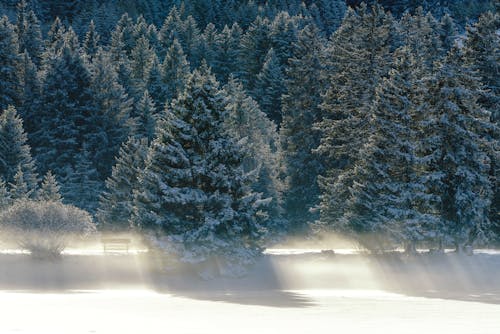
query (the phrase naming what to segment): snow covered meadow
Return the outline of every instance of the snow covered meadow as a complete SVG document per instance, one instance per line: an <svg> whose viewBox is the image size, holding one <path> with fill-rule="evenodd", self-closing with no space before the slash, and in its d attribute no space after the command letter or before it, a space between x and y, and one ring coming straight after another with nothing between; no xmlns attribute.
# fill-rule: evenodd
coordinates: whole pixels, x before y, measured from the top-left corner
<svg viewBox="0 0 500 334"><path fill-rule="evenodd" d="M440 255L423 254L411 257L399 255L362 255L352 252L334 255L322 253L315 250L272 250L262 257L248 275L242 278L223 278L204 280L189 272L187 268L178 268L157 272L150 256L143 252L119 253L105 255L94 249L83 253L70 250L58 261L35 260L24 254L4 253L0 255L0 305L1 310L0 333L161 333L165 332L186 333L384 333L438 333L449 331L458 334L497 334L500 326L500 253L493 251L479 251L473 256L452 254Z"/></svg>

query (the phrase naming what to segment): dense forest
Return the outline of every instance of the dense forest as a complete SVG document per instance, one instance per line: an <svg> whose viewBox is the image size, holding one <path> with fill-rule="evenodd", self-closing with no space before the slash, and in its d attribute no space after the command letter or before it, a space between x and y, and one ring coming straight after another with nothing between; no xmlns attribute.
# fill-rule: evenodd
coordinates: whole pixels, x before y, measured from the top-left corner
<svg viewBox="0 0 500 334"><path fill-rule="evenodd" d="M419 246L443 249L490 244L500 238L499 148L500 93L499 14L495 1L384 1L364 3L353 1L242 1L230 0L156 1L107 1L3 0L0 7L0 111L0 205L4 210L20 200L58 202L73 205L90 213L101 231L140 231L153 244L194 263L218 254L229 262L248 263L268 245L287 235L320 234L330 230L353 239L370 251L402 246L411 253Z"/></svg>

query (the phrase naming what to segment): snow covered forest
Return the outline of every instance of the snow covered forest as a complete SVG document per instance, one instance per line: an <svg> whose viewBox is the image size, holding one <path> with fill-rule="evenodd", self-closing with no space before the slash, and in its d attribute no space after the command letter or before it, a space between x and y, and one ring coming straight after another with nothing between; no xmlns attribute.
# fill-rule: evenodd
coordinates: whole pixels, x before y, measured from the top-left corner
<svg viewBox="0 0 500 334"><path fill-rule="evenodd" d="M308 0L258 1L232 0L154 1L4 0L0 1L0 205L0 226L31 231L43 225L30 224L26 217L54 217L50 227L79 233L135 231L154 246L187 262L198 263L217 257L229 264L248 265L269 246L287 236L303 236L334 232L356 241L361 247L375 251L402 248L411 253L418 247L437 249L491 246L500 243L500 126L500 21L498 1L374 1Z"/></svg>

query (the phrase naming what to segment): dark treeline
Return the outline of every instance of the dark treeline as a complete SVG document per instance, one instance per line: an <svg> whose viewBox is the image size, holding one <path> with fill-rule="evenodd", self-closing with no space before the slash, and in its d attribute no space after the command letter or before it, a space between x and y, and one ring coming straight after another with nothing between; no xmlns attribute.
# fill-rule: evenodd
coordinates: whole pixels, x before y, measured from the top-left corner
<svg viewBox="0 0 500 334"><path fill-rule="evenodd" d="M275 5L257 2L221 1L160 2L67 2L62 1L19 2L13 18L0 18L0 159L2 207L22 198L43 199L43 188L57 189L63 201L93 213L101 230L123 231L132 228L145 232L158 245L193 262L214 254L224 254L228 262L251 258L267 244L288 232L297 234L330 230L352 237L371 250L404 244L409 252L419 245L460 248L493 240L500 235L498 178L499 159L499 15L484 11L475 23L459 27L448 4L435 9L436 3L428 0L425 8L408 5L399 8L395 17L381 6L362 4L349 9L343 1L277 1ZM135 13L120 15L112 28L103 17L117 14L133 3ZM495 8L489 2L480 2L474 10ZM44 21L59 16L45 26Z"/></svg>

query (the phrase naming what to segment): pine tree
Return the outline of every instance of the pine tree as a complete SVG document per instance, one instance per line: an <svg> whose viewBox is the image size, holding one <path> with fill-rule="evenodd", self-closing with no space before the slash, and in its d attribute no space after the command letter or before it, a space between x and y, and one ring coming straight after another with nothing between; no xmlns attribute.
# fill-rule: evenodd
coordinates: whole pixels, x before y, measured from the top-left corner
<svg viewBox="0 0 500 334"><path fill-rule="evenodd" d="M458 49L452 49L445 62L440 65L438 75L428 84L431 88L427 95L430 113L426 131L427 151L432 153L428 162L429 179L433 180L432 193L440 198L439 214L444 226L444 233L459 251L463 246L472 246L475 241L487 239L490 226L488 215L492 194L492 185L489 177L490 163L488 152L498 153L488 140L488 133L498 132L498 127L489 121L490 113L479 106L478 102L480 85L468 68L462 65L464 61Z"/></svg>
<svg viewBox="0 0 500 334"><path fill-rule="evenodd" d="M60 188L55 177L50 170L49 170L44 177L42 184L38 192L37 199L41 201L52 201L57 202L61 201Z"/></svg>
<svg viewBox="0 0 500 334"><path fill-rule="evenodd" d="M281 114L281 96L285 93L283 68L280 64L279 60L276 55L273 48L271 48L266 56L261 72L258 74L253 95L258 102L263 112L271 119L279 125L282 119Z"/></svg>
<svg viewBox="0 0 500 334"><path fill-rule="evenodd" d="M334 34L325 55L326 79L330 86L323 98L322 108L324 119L318 124L318 128L322 133L321 143L317 150L328 163L327 170L323 178L319 178L323 196L322 202L329 207L328 211L322 210L322 220L335 221L343 216L346 202L350 195L348 190L351 184L346 183L350 178L341 174L350 172L358 160L364 158L359 154L373 130L369 121L371 113L370 109L375 97L376 88L383 77L387 75L389 69L391 45L391 35L390 30L394 23L390 14L385 13L380 6L373 6L370 10L363 3L357 12L350 8L340 28ZM327 204L332 200L327 193L336 192L334 200L336 204Z"/></svg>
<svg viewBox="0 0 500 334"><path fill-rule="evenodd" d="M93 20L91 20L88 30L86 33L85 38L83 44L83 49L86 55L91 62L99 50L100 36L96 31L96 27Z"/></svg>
<svg viewBox="0 0 500 334"><path fill-rule="evenodd" d="M286 93L282 98L282 111L283 119L280 129L280 145L281 145L285 184L284 197L284 210L292 231L301 231L308 228L306 222L314 222L318 217L317 213L309 211L318 204L319 191L317 176L324 173L325 164L321 157L313 153L320 143L320 133L312 127L322 120L321 101L321 94L324 90L325 83L320 79L323 67L320 57L323 50L324 41L320 38L318 29L313 25L307 25L299 34L298 41L294 47L294 55L289 61L289 66L286 71Z"/></svg>
<svg viewBox="0 0 500 334"><path fill-rule="evenodd" d="M216 46L216 53L213 67L213 71L221 82L226 82L230 74L236 73L238 69L239 65L238 61L242 55L241 56L240 43L241 35L243 34L242 30L236 22L231 27L225 26L219 36L218 43Z"/></svg>
<svg viewBox="0 0 500 334"><path fill-rule="evenodd" d="M269 27L270 23L268 19L257 17L257 18L241 38L241 58L239 59L240 71L237 75L239 79L241 79L248 91L254 91L256 81L256 77L261 70L270 46Z"/></svg>
<svg viewBox="0 0 500 334"><path fill-rule="evenodd" d="M43 42L40 23L33 10L29 8L29 6L26 0L21 0L17 6L17 18L15 30L18 36L19 48L19 52L26 52L36 65L40 65L43 52Z"/></svg>
<svg viewBox="0 0 500 334"><path fill-rule="evenodd" d="M431 13L424 14L422 7L418 7L414 14L407 13L400 19L400 32L403 44L409 47L415 55L416 65L421 67L431 75L434 70L434 62L439 59L444 57L447 54L442 45L442 38L445 36L441 36L438 23L432 15Z"/></svg>
<svg viewBox="0 0 500 334"><path fill-rule="evenodd" d="M35 195L36 188L30 187L26 181L24 173L21 165L19 165L13 179L13 182L9 184L10 188L10 198L15 201L16 200L21 200L31 198Z"/></svg>
<svg viewBox="0 0 500 334"><path fill-rule="evenodd" d="M150 47L149 41L146 37L142 36L136 41L136 46L132 49L130 58L131 62L131 75L133 86L134 97L137 99L141 98L142 93L147 87L149 81L150 75L151 70L153 65L155 54L154 50Z"/></svg>
<svg viewBox="0 0 500 334"><path fill-rule="evenodd" d="M227 98L227 116L225 122L228 133L240 143L245 153L243 160L243 168L245 172L255 176L251 186L253 192L260 193L264 199L268 199L270 203L264 211L270 217L269 228L281 233L276 229L283 226L275 226L280 222L282 213L281 204L281 196L282 186L279 176L279 165L278 136L275 123L270 120L259 108L258 104L251 97L247 96L241 84L231 76L228 83L224 88Z"/></svg>
<svg viewBox="0 0 500 334"><path fill-rule="evenodd" d="M1 211L7 208L12 204L12 200L11 197L4 180L1 177L0 180L0 211Z"/></svg>
<svg viewBox="0 0 500 334"><path fill-rule="evenodd" d="M169 103L174 98L184 89L186 82L190 74L190 66L183 51L182 47L175 38L166 54L165 58L161 66L161 70L163 79L163 101L164 105Z"/></svg>
<svg viewBox="0 0 500 334"><path fill-rule="evenodd" d="M24 121L24 127L27 133L30 134L34 131L35 127L34 121L36 120L36 115L39 109L39 104L41 96L41 84L36 65L32 61L28 53L22 53L22 59L20 71L22 84L21 105L18 109L20 115Z"/></svg>
<svg viewBox="0 0 500 334"><path fill-rule="evenodd" d="M335 205L336 189L325 187L322 205L322 221L327 222L330 228L357 239L361 244L370 249L382 249L389 241L405 243L405 247L408 252L415 252L417 242L427 239L438 239L441 232L440 218L433 214L439 201L435 196L431 196L427 187L424 162L426 157L418 155L421 149L420 138L423 134L419 126L426 111L426 106L423 102L423 98L426 94L426 88L422 83L422 72L416 71L415 61L409 48L405 47L397 50L394 56L394 68L387 79L383 79L377 89L373 108L373 116L370 120L374 131L361 151L363 158L349 171L342 175L342 182L337 182L336 187L347 186L349 194L341 219L328 220L330 216L327 212Z"/></svg>
<svg viewBox="0 0 500 334"><path fill-rule="evenodd" d="M68 166L65 172L61 176L61 194L65 203L74 205L93 214L96 212L98 206L99 196L101 194L104 184L104 182L100 180L98 171L96 169L93 165L90 153L84 146L75 158L76 162L74 166Z"/></svg>
<svg viewBox="0 0 500 334"><path fill-rule="evenodd" d="M19 117L15 108L11 106L0 115L0 174L5 182L9 185L12 184L17 184L16 178L22 178L27 190L26 193L30 192L34 192L37 186L37 175L35 169L35 163L32 158L21 118Z"/></svg>
<svg viewBox="0 0 500 334"><path fill-rule="evenodd" d="M158 117L155 105L148 91L146 90L143 95L141 99L138 103L136 108L135 127L134 131L135 135L142 138L146 138L148 142L152 142L155 132L156 122Z"/></svg>
<svg viewBox="0 0 500 334"><path fill-rule="evenodd" d="M129 98L125 90L118 82L118 77L111 60L109 54L100 50L96 55L93 63L90 68L92 73L91 84L90 88L92 96L92 108L81 126L84 128L83 139L88 150L92 161L99 175L99 179L103 181L110 176L115 157L118 153L121 144L125 141L132 126L130 117L132 112L132 99Z"/></svg>
<svg viewBox="0 0 500 334"><path fill-rule="evenodd" d="M95 108L91 86L92 82L90 73L79 52L71 47L72 42L65 43L59 56L51 59L47 66L47 70L42 85L42 98L35 122L36 128L31 137L31 142L39 167L40 172L45 173L49 170L62 177L66 173L67 167L74 167L76 163L76 157L80 152L84 136L88 133L89 119Z"/></svg>
<svg viewBox="0 0 500 334"><path fill-rule="evenodd" d="M173 102L165 117L157 127L157 133L148 153L145 170L140 177L141 188L136 193L133 220L134 226L154 234L160 239L163 234L172 242L169 250L178 254L183 261L202 262L216 256L223 262L233 262L242 263L250 260L260 252L259 241L262 232L256 220L257 196L248 189L248 181L242 169L242 150L227 133L223 124L226 113L225 108L225 97L219 89L215 78L204 65L192 75L183 94Z"/></svg>
<svg viewBox="0 0 500 334"><path fill-rule="evenodd" d="M478 102L482 106L491 112L491 120L497 127L500 126L500 79L498 73L500 73L500 37L497 32L500 28L500 15L487 12L481 16L475 25L466 27L466 37L464 45L464 58L465 64L475 72L482 84L482 88ZM489 216L500 240L500 156L490 151L491 167L490 172L494 192ZM500 133L495 133L491 130L489 136L498 142L500 141Z"/></svg>
<svg viewBox="0 0 500 334"><path fill-rule="evenodd" d="M21 60L21 58L18 52L19 48L18 39L13 26L9 21L7 17L5 16L0 18L0 98L0 110L4 110L10 105L18 107L20 103L21 87L21 80L19 71Z"/></svg>
<svg viewBox="0 0 500 334"><path fill-rule="evenodd" d="M145 163L148 146L148 142L146 138L129 137L129 139L122 145L111 175L106 181L105 188L99 199L99 207L96 216L102 230L128 230L130 227L130 221L133 210L133 191L140 188L138 177L143 171L145 167Z"/></svg>

